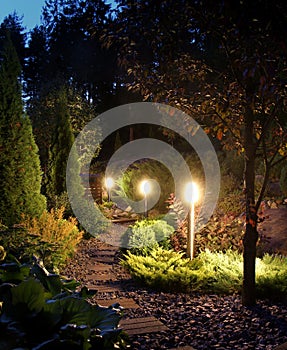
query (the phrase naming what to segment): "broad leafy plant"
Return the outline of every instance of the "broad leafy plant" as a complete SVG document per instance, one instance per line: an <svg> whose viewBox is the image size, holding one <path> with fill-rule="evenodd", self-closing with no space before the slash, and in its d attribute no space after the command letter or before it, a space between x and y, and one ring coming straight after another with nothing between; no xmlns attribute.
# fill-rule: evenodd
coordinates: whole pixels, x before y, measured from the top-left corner
<svg viewBox="0 0 287 350"><path fill-rule="evenodd" d="M119 326L122 311L117 303L108 308L89 303L86 298L94 294L89 292L85 287L77 291L79 285L76 281L62 279L59 275L49 273L37 259L31 264L22 265L16 260L0 265L0 298L2 305L0 320L1 337L0 348L11 349L22 347L33 349L121 349L125 348L125 336Z"/></svg>

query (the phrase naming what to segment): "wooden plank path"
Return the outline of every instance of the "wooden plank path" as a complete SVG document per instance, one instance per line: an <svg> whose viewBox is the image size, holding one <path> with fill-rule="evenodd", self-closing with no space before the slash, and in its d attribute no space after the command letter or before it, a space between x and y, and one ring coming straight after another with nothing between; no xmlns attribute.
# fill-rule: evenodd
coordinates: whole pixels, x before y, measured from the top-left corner
<svg viewBox="0 0 287 350"><path fill-rule="evenodd" d="M128 335L134 335L151 333L163 331L167 331L169 329L164 324L154 317L152 316L150 317L135 318L122 320L120 323L120 327L122 327L124 331L125 330Z"/></svg>
<svg viewBox="0 0 287 350"><path fill-rule="evenodd" d="M123 292L127 292L127 281L121 281L113 270L113 265L117 265L116 258L117 248L107 245L101 249L92 252L91 257L86 267L87 273L87 279L89 282L85 285L91 290L96 290L97 292L95 300L99 305L107 307L114 304L118 304L125 309L137 309L140 307L133 298L123 297L119 295ZM119 326L130 336L161 332L163 331L167 332L170 329L154 316L149 316L147 317L140 317L126 318L122 319ZM196 350L189 346L173 348L168 350ZM107 299L109 293L114 296Z"/></svg>
<svg viewBox="0 0 287 350"><path fill-rule="evenodd" d="M120 292L124 291L121 281L117 281L117 276L113 273L111 264L114 263L117 250L113 249L105 249L97 251L93 254L94 264L90 262L89 266L91 269L87 274L88 280L94 280L96 283L87 285L88 288L103 294L115 292ZM129 335L153 333L169 329L164 324L154 317L145 317L122 320L120 325ZM100 305L105 306L109 306L115 303L117 303L124 308L129 309L136 309L140 306L131 298L118 298L106 299L106 296L97 295L95 300Z"/></svg>

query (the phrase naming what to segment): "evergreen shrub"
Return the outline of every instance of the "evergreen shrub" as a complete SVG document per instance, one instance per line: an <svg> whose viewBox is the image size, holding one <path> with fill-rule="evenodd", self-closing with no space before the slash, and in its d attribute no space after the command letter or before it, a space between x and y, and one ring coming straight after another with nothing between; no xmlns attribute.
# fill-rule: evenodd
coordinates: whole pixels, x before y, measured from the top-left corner
<svg viewBox="0 0 287 350"><path fill-rule="evenodd" d="M20 222L22 214L39 217L46 208L46 199L41 193L41 175L40 162L37 148L32 131L32 127L28 116L24 113L22 101L22 90L19 81L21 70L16 51L8 35L2 53L2 58L0 68L0 147L1 151L0 164L0 219L5 226L12 226Z"/></svg>
<svg viewBox="0 0 287 350"><path fill-rule="evenodd" d="M146 256L132 254L129 250L125 255L122 264L128 269L134 279L140 283L153 289L168 292L190 292L226 294L240 293L243 280L243 259L242 254L229 250L225 252L213 252L206 250L202 252L192 260L185 258L183 252L176 252L172 250L166 250L161 247L155 247ZM257 296L263 298L286 298L287 284L287 257L266 254L261 258L256 258L256 282Z"/></svg>
<svg viewBox="0 0 287 350"><path fill-rule="evenodd" d="M146 219L138 221L127 230L122 238L122 246L127 247L134 253L139 254L147 253L151 249L159 245L169 247L169 238L172 234L174 232L174 228L165 221L163 220L157 220Z"/></svg>

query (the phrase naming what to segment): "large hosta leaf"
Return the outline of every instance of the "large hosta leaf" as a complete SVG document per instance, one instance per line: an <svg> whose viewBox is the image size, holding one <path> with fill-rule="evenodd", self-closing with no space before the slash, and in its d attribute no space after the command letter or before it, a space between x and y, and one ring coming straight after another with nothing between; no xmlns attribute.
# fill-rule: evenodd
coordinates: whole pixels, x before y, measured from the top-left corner
<svg viewBox="0 0 287 350"><path fill-rule="evenodd" d="M62 318L62 324L72 323L78 325L82 325L87 324L88 318L87 316L91 308L91 304L84 300L76 297L70 296L69 296L62 299L55 300L57 301L55 302L60 304L63 311Z"/></svg>
<svg viewBox="0 0 287 350"><path fill-rule="evenodd" d="M93 305L88 315L88 322L91 326L91 327L99 329L104 332L107 331L117 328L121 317L119 310L120 309L112 308L114 307L109 307L109 308L96 305Z"/></svg>
<svg viewBox="0 0 287 350"><path fill-rule="evenodd" d="M20 311L26 309L26 311L34 313L38 313L43 309L45 301L45 291L41 283L33 278L28 280L24 281L17 286L11 289L12 297L12 305Z"/></svg>

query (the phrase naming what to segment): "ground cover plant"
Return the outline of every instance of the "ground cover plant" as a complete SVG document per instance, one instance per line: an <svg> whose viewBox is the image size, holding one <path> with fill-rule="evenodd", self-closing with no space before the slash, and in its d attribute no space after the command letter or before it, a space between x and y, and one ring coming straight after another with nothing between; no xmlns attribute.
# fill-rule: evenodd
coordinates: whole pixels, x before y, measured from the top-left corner
<svg viewBox="0 0 287 350"><path fill-rule="evenodd" d="M242 254L235 251L229 250L225 252L212 252L209 250L202 251L192 260L185 258L183 252L176 252L172 250L167 250L161 247L156 247L150 251L148 255L137 255L128 251L124 256L122 263L129 271L134 279L140 283L153 289L171 292L184 292L191 293L193 292L227 294L240 293L242 288L243 268L243 261ZM256 285L258 297L275 298L282 298L286 296L287 286L287 257L266 254L261 258L256 258Z"/></svg>

